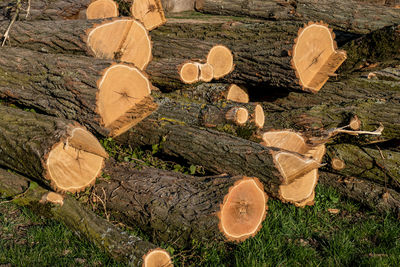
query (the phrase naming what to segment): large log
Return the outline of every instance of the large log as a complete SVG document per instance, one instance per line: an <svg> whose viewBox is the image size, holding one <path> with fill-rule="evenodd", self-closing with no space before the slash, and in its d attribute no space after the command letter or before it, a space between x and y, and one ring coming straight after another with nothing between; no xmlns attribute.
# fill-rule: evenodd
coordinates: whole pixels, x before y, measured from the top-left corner
<svg viewBox="0 0 400 267"><path fill-rule="evenodd" d="M19 20L60 20L71 19L86 18L85 11L88 6L93 0L33 0L29 1L22 0L20 9ZM0 5L0 20L7 20L11 19L14 14L16 9L17 0L4 0ZM28 12L28 8L30 2L29 15Z"/></svg>
<svg viewBox="0 0 400 267"><path fill-rule="evenodd" d="M374 210L377 210L383 212L393 212L400 213L400 194L398 191L388 188L383 185L367 180L355 177L349 177L338 174L335 174L327 172L320 172L320 183L335 188L340 193L347 197L363 204Z"/></svg>
<svg viewBox="0 0 400 267"><path fill-rule="evenodd" d="M59 21L25 21L13 23L8 38L10 46L15 46L48 53L66 53L93 56L100 58L124 61L135 64L139 69L143 70L148 64L151 59L151 45L150 38L147 31L141 23L131 18L119 18L117 19L91 20ZM3 35L9 24L6 20L0 23L0 31Z"/></svg>
<svg viewBox="0 0 400 267"><path fill-rule="evenodd" d="M346 1L324 0L320 1L306 0L297 0L288 2L265 0L248 1L242 0L196 0L196 9L205 13L235 16L248 16L258 18L273 20L300 20L304 21L311 20L317 21L322 20L331 25L336 29L358 33L366 33L390 25L400 22L400 11L398 7L399 2L396 9L394 3L392 6L376 5L364 2L375 2L373 1L366 1L352 0Z"/></svg>
<svg viewBox="0 0 400 267"><path fill-rule="evenodd" d="M336 56L342 60L344 54L335 52L335 44L330 31L327 27L320 25L308 26L295 45L300 47L298 51L306 49L310 38L313 48L307 48L312 52L303 63L297 64L296 71L292 67L292 60L301 56L301 52L293 52L293 57L289 55L294 47L296 38L303 24L296 22L257 22L245 20L241 23L232 23L227 19L217 19L211 23L203 17L199 19L181 19L171 20L165 25L151 32L154 47L154 59L146 69L155 85L171 90L180 88L184 86L178 74L178 67L188 60L197 59L205 59L211 48L217 44L223 44L233 51L235 67L234 72L223 79L229 82L241 84L248 84L262 88L265 86L286 87L298 90L303 88L312 91L317 91L340 64L336 62ZM31 49L53 52L64 52L88 53L86 43L100 51L93 54L101 56L106 54L108 59L114 57L126 45L119 45L114 49L105 47L102 42L105 37L99 34L98 41L92 44L81 37L86 35L85 30L94 26L88 22L71 21L60 23L33 22L15 23L10 39L11 44ZM112 28L120 24L126 24L123 18L109 26L110 22L105 22L101 25L109 25L105 28L96 27L100 32L111 27L112 31L107 33L113 36L110 40L119 39L127 32L124 27ZM145 58L147 63L149 58L142 55L129 53L119 59L126 62L132 58ZM311 39L310 33L321 30L318 34L319 38ZM139 44L138 49L127 50L145 53ZM145 68L147 64L138 65L132 60L140 69ZM312 64L311 68L306 68L301 64ZM36 31L38 37L31 38ZM6 28L5 24L0 28ZM299 80L303 81L301 86Z"/></svg>
<svg viewBox="0 0 400 267"><path fill-rule="evenodd" d="M11 199L12 202L20 206L30 208L39 215L56 220L65 225L79 235L84 237L92 242L101 249L104 250L117 260L133 266L172 266L168 253L149 242L145 241L122 230L85 208L71 196L58 194L47 190L23 176L0 169L0 198ZM149 260L153 262L162 261L162 264L149 264Z"/></svg>
<svg viewBox="0 0 400 267"><path fill-rule="evenodd" d="M174 172L150 168L139 169L135 165L127 163L117 164L113 161L109 161L104 172L109 178L101 180L96 186L94 191L98 197L105 199L108 211L118 219L130 225L134 225L151 234L152 238L159 242L164 242L181 247L191 246L193 240L206 243L215 242L240 242L257 234L266 215L268 196L263 192L263 187L257 178L224 175L211 177L194 177Z"/></svg>
<svg viewBox="0 0 400 267"><path fill-rule="evenodd" d="M0 164L25 175L41 181L58 191L63 191L74 192L81 191L89 186L94 184L96 179L101 173L103 166L104 158L109 157L95 137L81 126L71 121L50 117L0 105Z"/></svg>
<svg viewBox="0 0 400 267"><path fill-rule="evenodd" d="M279 186L283 184L289 184L306 173L319 167L319 163L309 158L296 153L278 149L263 147L262 145L233 136L225 133L207 129L203 129L196 127L191 127L172 120L164 120L155 114L145 119L129 131L115 139L121 143L133 145L147 145L160 144L160 151L170 156L174 157L183 158L192 164L201 165L207 170L217 174L224 173L228 173L232 175L246 175L252 177L257 177L266 185L265 189L268 194L275 197L280 198L279 191Z"/></svg>
<svg viewBox="0 0 400 267"><path fill-rule="evenodd" d="M39 53L28 50L13 48L2 48L0 52L0 97L14 100L23 105L33 107L48 114L75 120L102 135L117 135L123 132L149 114L157 107L149 97L151 85L143 72L132 66L124 64L115 64L109 61L78 56L73 57Z"/></svg>

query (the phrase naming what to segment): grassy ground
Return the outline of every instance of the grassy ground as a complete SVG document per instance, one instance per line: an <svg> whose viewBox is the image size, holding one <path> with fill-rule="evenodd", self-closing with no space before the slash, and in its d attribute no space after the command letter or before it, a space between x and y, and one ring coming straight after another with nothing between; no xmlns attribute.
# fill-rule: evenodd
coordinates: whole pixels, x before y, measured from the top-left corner
<svg viewBox="0 0 400 267"><path fill-rule="evenodd" d="M380 215L370 211L364 210L356 204L341 197L332 190L318 187L315 207L300 209L273 200L269 201L269 214L260 233L255 237L239 245L233 245L225 248L217 247L205 247L200 244L193 244L193 249L189 251L180 251L167 247L169 251L173 253L177 266L185 265L200 266L284 266L348 266L352 265L375 266L397 266L400 261L400 222L392 215ZM26 209L20 209L9 203L1 203L0 208L0 264L5 264L11 266L60 266L67 265L90 266L117 266L119 265L91 244L81 239L62 225L36 216ZM339 209L339 214L333 214L327 209Z"/></svg>
<svg viewBox="0 0 400 267"><path fill-rule="evenodd" d="M269 200L269 212L262 229L257 236L238 245L216 246L194 243L191 250L181 251L166 244L159 244L171 253L177 266L354 266L397 266L400 261L400 222L393 214L378 214L342 197L333 190L317 186L315 206L302 209L273 200ZM10 203L0 201L0 265L11 266L122 266L100 251L90 243L81 239L62 225L37 216L26 209L21 209ZM111 140L101 141L111 156L121 161L132 161L141 164L193 174L200 175L205 174L200 166L188 166L167 161L157 158L158 144L146 151L119 147Z"/></svg>

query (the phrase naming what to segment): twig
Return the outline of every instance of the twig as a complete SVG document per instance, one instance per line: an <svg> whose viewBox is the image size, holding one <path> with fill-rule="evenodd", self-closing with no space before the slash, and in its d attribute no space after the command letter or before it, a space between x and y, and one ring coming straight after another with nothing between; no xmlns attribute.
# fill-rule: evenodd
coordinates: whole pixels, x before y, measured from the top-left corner
<svg viewBox="0 0 400 267"><path fill-rule="evenodd" d="M26 11L27 13L25 18L27 19L30 14L31 4L31 0L28 0L28 6Z"/></svg>
<svg viewBox="0 0 400 267"><path fill-rule="evenodd" d="M9 37L9 33L11 29L12 26L16 20L19 14L21 7L21 0L17 0L16 9L16 11L12 18L8 27L6 31L3 36L3 38L4 38L1 46L3 47L4 46L6 42Z"/></svg>

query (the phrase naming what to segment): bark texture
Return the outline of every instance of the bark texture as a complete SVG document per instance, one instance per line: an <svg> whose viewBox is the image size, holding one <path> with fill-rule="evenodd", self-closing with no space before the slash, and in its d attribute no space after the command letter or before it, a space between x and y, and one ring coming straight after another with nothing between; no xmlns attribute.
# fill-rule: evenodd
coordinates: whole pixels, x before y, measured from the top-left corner
<svg viewBox="0 0 400 267"><path fill-rule="evenodd" d="M281 20L318 21L322 20L335 28L340 30L358 33L366 33L396 23L400 23L400 10L397 8L393 8L394 2L391 6L381 5L377 5L375 1L364 1L354 0L346 1L324 0L320 1L306 0L284 1L258 0L253 1L237 0L232 1L228 0L196 0L196 9L205 13L235 16L247 16L271 20Z"/></svg>
<svg viewBox="0 0 400 267"><path fill-rule="evenodd" d="M14 100L22 105L31 107L48 114L69 119L75 120L86 126L90 129L103 135L108 135L109 130L101 126L101 119L96 110L96 94L98 90L97 82L102 76L101 72L112 64L110 61L77 56L73 57L38 53L28 50L13 48L2 49L0 51L0 97Z"/></svg>
<svg viewBox="0 0 400 267"><path fill-rule="evenodd" d="M218 132L213 130L187 126L183 123L159 118L154 114L145 119L129 131L118 137L116 140L122 143L134 146L160 144L160 151L167 155L174 157L182 158L193 164L200 165L207 170L217 174L226 173L233 175L245 175L251 177L258 177L266 186L266 192L272 196L277 196L278 185L286 182L279 172L273 160L272 152L278 152L282 150L272 148L268 148L256 143L221 132Z"/></svg>
<svg viewBox="0 0 400 267"><path fill-rule="evenodd" d="M13 47L19 47L46 53L52 53L86 55L92 56L94 54L87 45L87 31L107 20L82 20L60 21L43 21L16 21L12 26L10 31L8 44ZM0 31L3 35L9 25L9 21L0 21Z"/></svg>
<svg viewBox="0 0 400 267"><path fill-rule="evenodd" d="M154 43L153 55L154 57L147 69L153 83L163 89L168 91L181 88L188 88L176 76L178 66L189 60L205 60L209 50L213 45L224 44L233 52L235 67L234 71L220 80L219 82L245 85L251 91L269 91L273 88L299 90L300 86L291 65L291 58L289 54L292 50L299 28L305 26L301 22L287 21L260 21L241 19L234 21L225 18L201 16L191 19L170 19L164 26L154 30L150 34ZM360 64L367 62L376 63L383 63L398 58L400 38L397 25L380 30L339 48L346 51L350 62L341 70L341 74L350 73L360 69Z"/></svg>
<svg viewBox="0 0 400 267"><path fill-rule="evenodd" d="M113 257L119 261L126 263L132 266L141 266L142 262L142 257L151 250L157 248L154 244L129 234L116 227L109 222L80 205L72 196L64 195L63 205L47 203L43 203L42 197L50 192L37 184L20 175L9 172L0 168L0 198L5 198L10 199L17 205L30 208L39 215L56 220L64 224L80 236L84 237L92 242L101 249L103 249Z"/></svg>
<svg viewBox="0 0 400 267"><path fill-rule="evenodd" d="M396 191L388 188L377 183L355 177L347 177L342 175L325 172L319 172L319 182L325 185L333 187L339 192L344 195L373 209L383 212L391 211L392 212L400 213L400 194Z"/></svg>
<svg viewBox="0 0 400 267"><path fill-rule="evenodd" d="M190 246L192 240L203 242L219 242L227 240L219 228L220 221L217 215L224 200L224 196L228 194L229 188L244 177L240 176L233 177L228 175L212 177L194 177L174 172L150 168L138 169L135 165L127 163L117 164L110 160L106 166L105 173L111 178L99 181L95 188L96 195L101 196L106 199L107 209L118 219L132 225L138 226L151 235L153 240L185 247Z"/></svg>
<svg viewBox="0 0 400 267"><path fill-rule="evenodd" d="M52 149L54 145L65 140L68 136L69 127L73 125L73 122L24 111L14 108L6 107L0 104L0 165L6 167L30 177L34 178L50 186L50 181L44 178L46 174L45 165L46 158L48 154Z"/></svg>
<svg viewBox="0 0 400 267"><path fill-rule="evenodd" d="M84 12L87 7L93 0L31 0L30 2L29 15L28 12L28 1L24 0L21 0L21 10L19 15L18 20L58 20L86 18L86 14ZM16 5L17 1L13 0L3 0L0 4L0 20L10 20L14 14L16 10Z"/></svg>

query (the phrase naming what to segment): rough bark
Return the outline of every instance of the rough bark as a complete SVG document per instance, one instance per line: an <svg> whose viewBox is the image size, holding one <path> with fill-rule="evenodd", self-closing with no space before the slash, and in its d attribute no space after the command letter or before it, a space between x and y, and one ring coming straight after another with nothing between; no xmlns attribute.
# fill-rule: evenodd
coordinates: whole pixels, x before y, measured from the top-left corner
<svg viewBox="0 0 400 267"><path fill-rule="evenodd" d="M204 17L200 16L192 19L170 19L167 24L151 32L151 36L154 43L153 55L154 57L147 70L151 77L153 83L163 89L168 90L178 89L184 87L179 78L172 78L177 76L177 67L185 61L197 59L204 60L212 46L218 44L223 44L232 50L234 56L235 70L218 82L233 83L247 86L249 90L269 91L271 87L280 88L299 89L298 80L291 66L289 53L292 49L299 29L303 24L291 21L251 21L242 19L234 22L226 18ZM393 57L398 57L399 49L397 45L400 41L398 29L394 26L377 31L355 42L339 48L346 51L351 63L341 70L342 74L359 70L360 63L366 61L371 63L393 61Z"/></svg>
<svg viewBox="0 0 400 267"><path fill-rule="evenodd" d="M396 191L385 187L380 184L367 180L354 177L349 177L326 172L320 172L319 177L319 182L325 185L333 187L340 193L347 197L363 204L373 209L383 212L391 211L393 212L400 213L400 194Z"/></svg>
<svg viewBox="0 0 400 267"><path fill-rule="evenodd" d="M103 70L113 64L109 61L77 56L73 57L38 53L28 50L13 48L2 48L0 52L0 97L14 100L23 105L31 107L48 114L69 119L75 120L86 126L90 129L103 135L109 135L109 130L101 125L101 119L96 110L96 94L98 91L97 81L101 79Z"/></svg>
<svg viewBox="0 0 400 267"><path fill-rule="evenodd" d="M86 18L86 16L84 12L87 7L93 0L31 0L30 3L29 15L27 14L28 10L28 0L21 0L21 10L19 15L18 20L58 20ZM17 0L4 0L0 5L0 20L10 20L14 14L16 9Z"/></svg>
<svg viewBox="0 0 400 267"><path fill-rule="evenodd" d="M148 117L130 130L117 138L116 140L124 144L137 145L147 145L160 144L160 151L167 155L174 157L183 158L192 164L201 165L207 170L217 174L224 173L228 173L232 175L246 175L252 177L256 177L266 184L266 192L272 196L277 196L278 185L285 183L289 183L300 176L318 167L314 164L308 165L304 168L302 173L294 176L293 179L285 179L279 171L275 163L273 154L281 152L282 150L264 147L259 144L224 133L208 129L203 129L196 127L191 127L179 122L175 122L170 120L164 120L155 114ZM300 159L306 159L299 154L287 152Z"/></svg>
<svg viewBox="0 0 400 267"><path fill-rule="evenodd" d="M222 15L239 16L247 16L271 20L292 20L307 21L309 20L318 21L322 20L327 23L340 30L358 33L366 33L396 23L400 23L400 9L382 5L376 5L357 0L347 1L321 0L323 1L301 0L297 0L288 2L263 0L250 1L238 0L231 1L229 0L196 0L196 6L197 10L206 13ZM366 1L370 3L375 1Z"/></svg>
<svg viewBox="0 0 400 267"><path fill-rule="evenodd" d="M46 166L46 161L50 153L55 145L61 142L66 142L67 138L70 137L70 133L76 123L62 119L36 114L32 112L28 112L0 105L0 165L6 167L42 182L57 189L50 179L50 175Z"/></svg>
<svg viewBox="0 0 400 267"><path fill-rule="evenodd" d="M191 246L193 240L204 243L233 241L227 237L219 226L221 222L218 213L230 188L237 182L243 179L243 176L230 176L226 175L210 177L194 177L179 173L151 168L137 169L138 167L132 164L126 163L117 164L112 161L108 161L105 171L109 178L101 180L95 187L95 193L106 200L107 208L116 218L128 224L138 226L143 230L151 234L153 240L164 242L181 247Z"/></svg>
<svg viewBox="0 0 400 267"><path fill-rule="evenodd" d="M327 145L327 160L328 165L323 168L330 172L339 174L346 177L354 177L374 183L381 186L395 190L400 191L400 152L392 151L385 149L380 149L378 145L374 145L363 147L355 145L343 143L338 144ZM341 170L333 170L330 165L330 159L334 158L340 159L345 163L345 167Z"/></svg>
<svg viewBox="0 0 400 267"><path fill-rule="evenodd" d="M84 237L92 242L101 249L104 250L117 260L133 266L141 266L142 262L142 257L151 250L157 248L154 244L142 240L138 237L129 234L116 227L109 222L80 205L72 196L64 195L63 205L47 203L43 203L42 198L50 192L37 184L22 176L0 169L0 198L5 198L10 200L17 205L30 208L39 215L56 220L64 224L80 236Z"/></svg>
<svg viewBox="0 0 400 267"><path fill-rule="evenodd" d="M42 52L49 53L72 54L93 56L94 55L90 48L87 45L87 34L89 30L107 20L107 19L103 20L82 20L60 21L17 21L12 26L9 37L9 45L13 47L19 47ZM0 33L4 33L8 27L9 21L0 21Z"/></svg>
<svg viewBox="0 0 400 267"><path fill-rule="evenodd" d="M369 136L362 136L357 139L359 143L369 143L373 141L379 141L381 142L399 138L400 134L400 125L398 121L398 115L400 112L400 97L399 93L400 86L398 81L384 80L361 78L354 78L338 82L328 82L323 89L317 95L304 94L293 92L282 92L262 97L253 94L250 98L255 98L260 101L264 99L263 106L265 112L266 120L264 130L275 129L294 129L298 131L305 132L312 136L319 136L323 131L342 126L347 125L352 117L356 114L361 121L361 130L373 131L382 123L385 128L380 137Z"/></svg>
<svg viewBox="0 0 400 267"><path fill-rule="evenodd" d="M254 114L255 108L255 104L253 103L248 104L223 102L210 104L206 104L194 101L192 99L181 97L168 97L163 94L153 92L152 95L159 108L152 113L152 117L160 121L164 120L189 126L194 126L211 128L215 128L221 130L225 129L238 130L238 131L248 129L249 129L255 125L249 120L245 125L239 126L235 126L233 122L227 119L226 115L231 109L236 107L245 108L249 114L249 118Z"/></svg>

